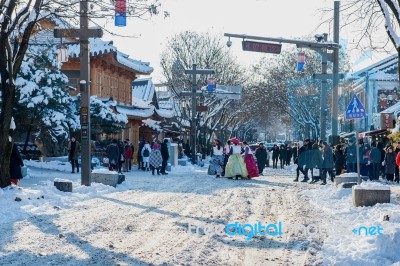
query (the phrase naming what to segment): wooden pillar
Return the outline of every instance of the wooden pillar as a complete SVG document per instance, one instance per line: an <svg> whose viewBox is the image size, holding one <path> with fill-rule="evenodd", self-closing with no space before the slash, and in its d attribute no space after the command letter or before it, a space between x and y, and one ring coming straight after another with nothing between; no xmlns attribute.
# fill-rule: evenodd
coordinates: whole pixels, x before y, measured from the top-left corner
<svg viewBox="0 0 400 266"><path fill-rule="evenodd" d="M135 151L133 157L133 163L136 164L137 164L137 155L139 147L139 134L140 124L139 126L140 121L136 120L132 120L130 134L130 139L133 144L135 148Z"/></svg>

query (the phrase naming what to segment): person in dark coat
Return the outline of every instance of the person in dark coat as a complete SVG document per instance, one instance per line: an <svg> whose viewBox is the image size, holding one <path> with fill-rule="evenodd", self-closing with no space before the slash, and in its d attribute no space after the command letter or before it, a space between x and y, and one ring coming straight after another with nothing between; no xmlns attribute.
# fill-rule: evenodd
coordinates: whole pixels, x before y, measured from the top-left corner
<svg viewBox="0 0 400 266"><path fill-rule="evenodd" d="M319 143L314 143L312 147L311 164L310 171L311 169L311 176L312 180L309 184L313 184L317 182L317 181L321 176L323 160L322 157L322 153L318 144ZM317 173L318 170L318 175Z"/></svg>
<svg viewBox="0 0 400 266"><path fill-rule="evenodd" d="M279 148L275 143L272 150L273 169L274 168L278 169L277 168L277 165L280 153L280 149Z"/></svg>
<svg viewBox="0 0 400 266"><path fill-rule="evenodd" d="M333 168L334 164L333 157L333 152L330 146L324 140L323 145L323 156L322 173L321 175L322 181L321 185L325 185L326 183L327 172L330 176L332 182L334 182L334 177Z"/></svg>
<svg viewBox="0 0 400 266"><path fill-rule="evenodd" d="M145 144L143 140L142 139L139 143L138 153L137 154L138 166L138 170L145 170L144 167L143 159L141 153L142 150Z"/></svg>
<svg viewBox="0 0 400 266"><path fill-rule="evenodd" d="M227 140L226 144L224 148L224 161L223 170L221 174L221 176L225 176L225 170L227 163L229 159L229 157L232 153L233 152L232 149L232 144L230 140Z"/></svg>
<svg viewBox="0 0 400 266"><path fill-rule="evenodd" d="M107 156L109 160L109 171L117 170L118 168L119 161L120 157L120 151L118 145L118 141L115 139L113 139L111 144L108 146L107 151Z"/></svg>
<svg viewBox="0 0 400 266"><path fill-rule="evenodd" d="M279 151L280 169L284 169L284 166L286 162L286 150L285 145L281 145Z"/></svg>
<svg viewBox="0 0 400 266"><path fill-rule="evenodd" d="M346 164L345 156L343 152L342 147L339 143L337 146L336 144L334 151L334 155L335 169L336 175L341 175L343 170L345 169L345 162Z"/></svg>
<svg viewBox="0 0 400 266"><path fill-rule="evenodd" d="M384 163L385 167L385 172L387 181L394 181L394 177L396 165L396 158L393 147L391 145L387 147L386 152Z"/></svg>
<svg viewBox="0 0 400 266"><path fill-rule="evenodd" d="M345 154L346 158L346 170L348 173L357 171L357 167L356 160L357 162L356 151L356 145L353 140L349 140L348 143Z"/></svg>
<svg viewBox="0 0 400 266"><path fill-rule="evenodd" d="M168 144L167 146L168 140L169 139L164 139L163 143L161 144L161 148L162 162L161 171L160 171L162 175L166 175L169 173L166 173L166 168L169 157Z"/></svg>
<svg viewBox="0 0 400 266"><path fill-rule="evenodd" d="M286 148L286 165L289 166L291 161L292 155L292 150L291 145L288 145Z"/></svg>
<svg viewBox="0 0 400 266"><path fill-rule="evenodd" d="M376 148L377 144L378 143L374 142L372 143L372 147L370 155L372 167L372 174L370 178L370 180L379 180L379 176L381 167L381 153L380 149Z"/></svg>
<svg viewBox="0 0 400 266"><path fill-rule="evenodd" d="M18 185L19 181L19 180L23 178L21 168L24 164L20 154L18 150L17 145L13 144L12 152L10 158L10 180L12 184L17 185Z"/></svg>
<svg viewBox="0 0 400 266"><path fill-rule="evenodd" d="M292 154L293 162L297 159L298 153L298 143L295 143L294 147L292 149Z"/></svg>
<svg viewBox="0 0 400 266"><path fill-rule="evenodd" d="M71 137L71 139L68 145L68 152L69 156L68 158L71 163L72 168L72 172L70 173L75 173L75 166L78 174L79 172L79 167L78 160L80 148L80 145L78 141L73 137Z"/></svg>
<svg viewBox="0 0 400 266"><path fill-rule="evenodd" d="M303 144L303 141L299 141L298 144L298 148L297 157L295 160L295 164L297 164L296 174L296 178L292 181L296 182L300 181L298 180L299 178L300 172L304 175L304 179L307 179L308 181L307 172L304 170L306 162L305 155L305 148Z"/></svg>
<svg viewBox="0 0 400 266"><path fill-rule="evenodd" d="M384 161L385 156L386 152L384 149L384 146L382 142L378 142L377 147L381 152L381 159L380 163L381 165L380 174L382 174L382 179L386 178L385 177L385 166L382 164Z"/></svg>
<svg viewBox="0 0 400 266"><path fill-rule="evenodd" d="M257 160L257 164L259 172L259 175L263 176L262 175L264 174L262 174L267 161L267 149L265 148L263 143L259 143L259 147L257 148L255 152L255 156Z"/></svg>
<svg viewBox="0 0 400 266"><path fill-rule="evenodd" d="M118 171L118 173L122 173L124 167L123 167L125 163L125 152L124 154L125 147L123 142L121 141L118 142L119 154Z"/></svg>

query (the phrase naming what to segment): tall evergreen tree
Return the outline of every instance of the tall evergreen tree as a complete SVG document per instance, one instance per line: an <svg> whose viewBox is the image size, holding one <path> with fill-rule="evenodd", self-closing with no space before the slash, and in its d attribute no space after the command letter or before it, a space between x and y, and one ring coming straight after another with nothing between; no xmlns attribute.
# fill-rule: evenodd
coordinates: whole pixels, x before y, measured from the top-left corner
<svg viewBox="0 0 400 266"><path fill-rule="evenodd" d="M68 80L67 76L60 72L54 45L48 46L31 46L28 51L22 65L16 80L16 102L14 105L14 112L17 123L27 125L20 130L27 130L25 145L29 142L31 132L36 133L37 142L42 153L46 156L60 156L65 155L70 130L75 130L79 128L79 117L72 98L69 94Z"/></svg>

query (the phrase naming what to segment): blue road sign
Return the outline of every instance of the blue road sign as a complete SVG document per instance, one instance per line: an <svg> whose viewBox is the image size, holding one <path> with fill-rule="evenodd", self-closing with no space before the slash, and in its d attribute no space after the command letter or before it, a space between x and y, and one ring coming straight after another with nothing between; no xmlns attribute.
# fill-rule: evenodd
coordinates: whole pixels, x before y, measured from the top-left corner
<svg viewBox="0 0 400 266"><path fill-rule="evenodd" d="M357 96L354 94L347 108L346 107L345 119L348 120L360 118L365 118L366 116L365 108Z"/></svg>

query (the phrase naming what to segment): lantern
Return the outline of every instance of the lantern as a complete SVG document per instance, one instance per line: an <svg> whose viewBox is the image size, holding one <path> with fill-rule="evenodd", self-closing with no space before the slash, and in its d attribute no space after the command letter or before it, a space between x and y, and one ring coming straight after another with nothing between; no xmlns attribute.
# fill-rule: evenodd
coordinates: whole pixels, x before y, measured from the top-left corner
<svg viewBox="0 0 400 266"><path fill-rule="evenodd" d="M297 70L299 72L303 71L303 69L305 62L305 53L303 52L299 52L298 55Z"/></svg>
<svg viewBox="0 0 400 266"><path fill-rule="evenodd" d="M57 60L59 63L63 63L68 61L68 48L67 46L63 44L59 44L58 46L57 44Z"/></svg>
<svg viewBox="0 0 400 266"><path fill-rule="evenodd" d="M117 0L115 3L115 26L119 26L122 27L126 26L126 0Z"/></svg>

